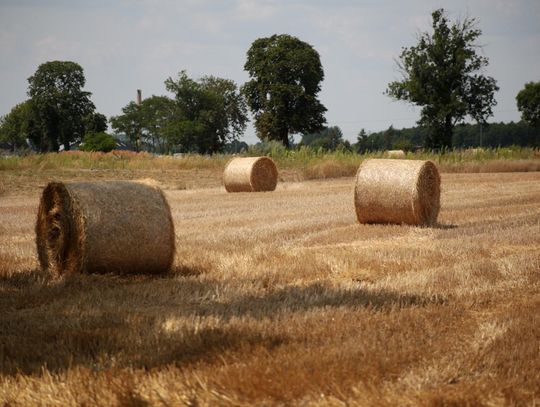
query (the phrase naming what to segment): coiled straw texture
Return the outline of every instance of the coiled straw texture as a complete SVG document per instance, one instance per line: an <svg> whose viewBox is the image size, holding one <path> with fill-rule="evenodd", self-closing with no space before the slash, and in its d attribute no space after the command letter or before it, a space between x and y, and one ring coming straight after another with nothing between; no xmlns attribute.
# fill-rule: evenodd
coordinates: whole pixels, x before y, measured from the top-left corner
<svg viewBox="0 0 540 407"><path fill-rule="evenodd" d="M360 223L390 223L418 225L432 225L436 223L440 207L440 177L436 166L431 161L386 159L371 159L363 162L357 172L354 196L354 200L357 218Z"/></svg>
<svg viewBox="0 0 540 407"><path fill-rule="evenodd" d="M278 172L275 164L271 158L267 157L235 157L229 161L225 168L223 175L224 186L228 192L247 192L270 191L275 190L277 184Z"/></svg>
<svg viewBox="0 0 540 407"><path fill-rule="evenodd" d="M159 188L133 182L120 181L108 182L68 183L53 182L48 184L43 191L39 206L36 227L36 239L39 262L42 268L58 275L69 273L116 273L120 274L161 273L168 271L174 259L175 245L175 234L170 208L162 192Z"/></svg>

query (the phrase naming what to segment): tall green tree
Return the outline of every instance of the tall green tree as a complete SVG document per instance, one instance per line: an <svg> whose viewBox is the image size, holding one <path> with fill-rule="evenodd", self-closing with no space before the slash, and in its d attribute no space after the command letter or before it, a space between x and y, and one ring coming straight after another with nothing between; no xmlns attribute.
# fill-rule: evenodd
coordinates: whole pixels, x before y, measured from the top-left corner
<svg viewBox="0 0 540 407"><path fill-rule="evenodd" d="M77 63L69 61L51 61L40 65L35 73L28 80L29 84L28 93L38 117L43 138L39 144L41 151L57 151L60 144L64 144L65 150L69 150L69 143L82 138L84 134L84 118L96 109L90 98L91 93L83 90L85 79L82 67Z"/></svg>
<svg viewBox="0 0 540 407"><path fill-rule="evenodd" d="M139 151L141 145L140 141L142 133L143 123L143 116L141 112L141 107L132 101L122 108L122 115L114 116L110 118L111 125L114 130L119 133L124 133L131 142L135 145L136 151Z"/></svg>
<svg viewBox="0 0 540 407"><path fill-rule="evenodd" d="M32 116L32 109L29 101L18 104L11 109L10 113L0 118L0 142L8 144L12 152L14 152L18 149L27 145L26 140L35 138L35 133L37 129L35 125L35 121Z"/></svg>
<svg viewBox="0 0 540 407"><path fill-rule="evenodd" d="M390 125L388 129L383 133L383 147L386 151L392 148L392 144L394 140L396 137L396 132L392 125Z"/></svg>
<svg viewBox="0 0 540 407"><path fill-rule="evenodd" d="M430 148L451 148L453 127L468 116L480 123L485 124L488 117L492 115L492 109L496 104L494 93L499 89L494 78L480 74L480 70L488 65L488 58L478 54L480 48L476 41L482 33L477 27L476 19L466 18L461 22L450 23L442 8L432 12L432 33L426 32L420 34L418 44L409 48L403 48L398 61L398 66L403 76L402 80L391 82L386 90L386 94L398 100L403 100L422 107L419 125L427 127L429 131L426 140L426 146Z"/></svg>
<svg viewBox="0 0 540 407"><path fill-rule="evenodd" d="M518 110L521 111L522 119L534 127L540 127L540 81L538 82L532 82L526 83L523 89L517 94L516 98Z"/></svg>
<svg viewBox="0 0 540 407"><path fill-rule="evenodd" d="M100 113L95 112L88 115L84 118L84 123L85 134L92 133L99 133L104 132L108 129L107 122L107 117Z"/></svg>
<svg viewBox="0 0 540 407"><path fill-rule="evenodd" d="M356 152L359 153L363 153L369 150L370 148L368 141L369 137L367 133L363 127L358 134L357 137L357 141L354 146Z"/></svg>
<svg viewBox="0 0 540 407"><path fill-rule="evenodd" d="M176 114L177 120L173 125L168 127L168 131L176 137L176 143L181 146L182 151L190 151L207 154L223 151L226 144L237 139L245 129L247 121L247 110L244 97L240 94L235 83L231 80L210 76L206 76L197 81L188 77L185 71L181 71L175 79L169 78L165 81L166 89L174 94L177 110Z"/></svg>
<svg viewBox="0 0 540 407"><path fill-rule="evenodd" d="M250 80L241 88L246 96L248 104L255 118L255 125L259 138L264 141L275 140L281 141L286 147L290 146L289 136L296 133L312 133L322 130L325 123L324 114L327 110L317 98L324 75L318 52L309 44L293 36L283 34L255 40L247 53L247 59L244 68L249 74Z"/></svg>
<svg viewBox="0 0 540 407"><path fill-rule="evenodd" d="M173 133L174 122L178 119L179 113L175 101L168 97L164 96L153 96L143 100L141 104L142 126L142 132L144 140L151 146L152 152L164 153L169 151L171 143L176 137Z"/></svg>

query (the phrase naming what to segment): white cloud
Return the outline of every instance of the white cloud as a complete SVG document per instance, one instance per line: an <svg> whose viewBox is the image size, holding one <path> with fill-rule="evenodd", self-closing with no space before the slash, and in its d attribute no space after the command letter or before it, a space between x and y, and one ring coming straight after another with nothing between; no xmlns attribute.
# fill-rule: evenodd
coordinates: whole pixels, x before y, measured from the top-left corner
<svg viewBox="0 0 540 407"><path fill-rule="evenodd" d="M256 21L265 20L275 17L280 7L275 1L265 0L237 0L234 9L234 14L238 20Z"/></svg>

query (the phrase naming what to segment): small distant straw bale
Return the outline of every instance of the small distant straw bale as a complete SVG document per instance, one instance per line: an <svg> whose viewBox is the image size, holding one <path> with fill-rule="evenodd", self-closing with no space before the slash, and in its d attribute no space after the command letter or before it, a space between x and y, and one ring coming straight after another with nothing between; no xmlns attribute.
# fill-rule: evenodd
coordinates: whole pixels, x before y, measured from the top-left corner
<svg viewBox="0 0 540 407"><path fill-rule="evenodd" d="M470 148L469 150L471 154L476 155L484 152L485 151L484 148L478 147L476 148Z"/></svg>
<svg viewBox="0 0 540 407"><path fill-rule="evenodd" d="M431 225L436 223L440 207L440 177L436 166L431 161L413 160L401 160L371 159L363 162L357 171L354 199L357 218L360 223L402 223L414 225Z"/></svg>
<svg viewBox="0 0 540 407"><path fill-rule="evenodd" d="M275 164L271 158L267 157L235 157L229 161L225 168L223 175L224 186L228 192L246 192L269 191L275 190L277 184L278 172Z"/></svg>
<svg viewBox="0 0 540 407"><path fill-rule="evenodd" d="M170 208L163 193L159 188L134 182L119 181L69 183L51 182L44 188L40 202L36 226L36 239L39 262L42 268L56 275L71 273L116 273L121 274L160 273L168 271L174 259L175 245L175 234Z"/></svg>
<svg viewBox="0 0 540 407"><path fill-rule="evenodd" d="M401 158L405 158L406 156L405 152L402 150L388 150L387 152L386 150L385 156L388 158L396 158L400 159Z"/></svg>

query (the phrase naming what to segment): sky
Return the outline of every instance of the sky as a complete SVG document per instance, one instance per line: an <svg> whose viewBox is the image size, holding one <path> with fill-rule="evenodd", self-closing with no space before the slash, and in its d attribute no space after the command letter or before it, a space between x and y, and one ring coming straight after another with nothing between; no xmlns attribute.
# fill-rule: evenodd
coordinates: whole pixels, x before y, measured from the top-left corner
<svg viewBox="0 0 540 407"><path fill-rule="evenodd" d="M327 125L340 127L346 139L354 142L361 128L369 132L383 130L392 125L396 128L412 127L419 118L419 109L405 102L394 100L383 94L389 82L400 78L396 62L402 47L414 46L419 32L430 30L431 11L443 7L451 19L476 18L483 33L479 41L481 51L491 62L483 73L495 77L500 88L495 97L498 103L490 122L506 122L519 120L515 97L527 81L540 81L540 0L534 0L408 0L404 1L366 0L212 0L0 0L0 115L7 114L13 106L27 99L28 79L42 63L54 60L71 60L83 66L86 79L85 90L92 92L92 99L98 111L108 116L119 115L123 106L136 99L136 89L142 89L143 98L153 95L168 95L163 82L184 70L193 78L211 75L234 80L239 86L249 79L243 68L247 51L254 40L276 34L290 34L312 45L319 52L325 75L319 98L328 110L326 114ZM242 139L250 144L258 141L253 126L249 125Z"/></svg>

